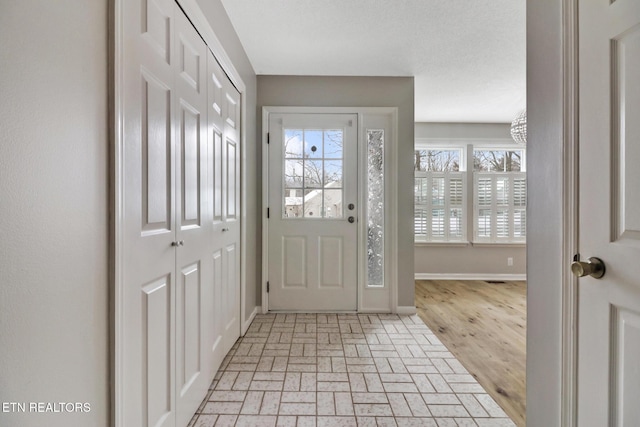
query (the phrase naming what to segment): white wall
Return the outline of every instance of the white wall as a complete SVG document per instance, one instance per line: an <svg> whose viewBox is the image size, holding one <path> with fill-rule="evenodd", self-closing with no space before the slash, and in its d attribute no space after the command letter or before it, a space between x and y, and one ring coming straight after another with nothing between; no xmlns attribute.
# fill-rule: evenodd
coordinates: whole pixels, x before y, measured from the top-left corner
<svg viewBox="0 0 640 427"><path fill-rule="evenodd" d="M258 196L261 192L259 169L259 144L256 139L256 112L257 81L256 75L220 0L197 0L199 5L233 64L240 74L246 86L245 98L243 98L246 108L245 136L246 140L246 158L247 222L246 226L247 238L246 281L245 314L247 319L260 303L261 295L260 285L261 281L261 230L259 200Z"/></svg>
<svg viewBox="0 0 640 427"><path fill-rule="evenodd" d="M464 277L494 277L498 279L502 275L524 275L526 271L526 248L522 246L503 246L499 245L491 246L448 246L444 244L426 244L415 243L415 272L417 278L424 277L434 274L455 277L460 274ZM481 123L415 123L415 137L417 141L426 139L435 140L439 144L451 144L464 145L476 142L486 143L491 141L500 142L512 142L510 135L510 124L498 123L485 124ZM513 258L513 266L507 266L507 258ZM473 206L469 204L468 208L470 213ZM514 141L514 148L518 147ZM471 237L472 230L468 230Z"/></svg>
<svg viewBox="0 0 640 427"><path fill-rule="evenodd" d="M0 402L88 402L92 411L84 414L43 413L30 414L0 413L0 425L6 427L107 426L109 422L108 296L108 201L107 48L107 0L2 1L0 5L0 183Z"/></svg>
<svg viewBox="0 0 640 427"><path fill-rule="evenodd" d="M27 0L16 1L0 0L0 61L2 72L0 89L0 402L88 402L91 412L80 414L48 413L3 413L0 406L0 425L4 427L110 426L109 387L109 202L108 40L109 1L58 0L54 2ZM255 138L256 120L256 76L219 1L201 1L201 6L247 86L247 185L249 194L258 194L257 153ZM258 200L249 196L248 213L247 294L245 305L248 316L259 301L259 235Z"/></svg>
<svg viewBox="0 0 640 427"><path fill-rule="evenodd" d="M510 131L510 123L447 123L417 122L415 125L415 138L432 138L458 140L462 139L467 140L471 139L486 140L502 139L511 140Z"/></svg>
<svg viewBox="0 0 640 427"><path fill-rule="evenodd" d="M563 211L562 187L563 165L563 121L562 0L527 0L527 42L528 182L528 234L527 353L527 425L531 427L554 427L562 425L560 416L562 371L561 365L562 311L562 274L570 266L562 265Z"/></svg>
<svg viewBox="0 0 640 427"><path fill-rule="evenodd" d="M398 306L414 306L413 251L413 166L414 116L414 77L313 77L291 76L258 76L258 108L265 106L321 106L352 107L356 106L371 107L398 107L398 201L400 208L398 214Z"/></svg>
<svg viewBox="0 0 640 427"><path fill-rule="evenodd" d="M415 251L415 267L416 279L428 278L432 275L443 276L440 278L449 278L469 279L478 278L482 280L488 280L492 279L499 280L505 275L523 277L526 273L526 248L522 246L500 246L496 247L467 245L463 247L456 246L436 245L427 246L416 244ZM513 258L513 266L507 266L507 258Z"/></svg>

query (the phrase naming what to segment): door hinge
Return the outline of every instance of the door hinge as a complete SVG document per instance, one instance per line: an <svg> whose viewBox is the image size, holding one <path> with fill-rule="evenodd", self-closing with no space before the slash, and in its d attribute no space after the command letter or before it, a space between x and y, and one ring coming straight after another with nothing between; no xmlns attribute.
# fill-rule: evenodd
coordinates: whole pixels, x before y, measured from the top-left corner
<svg viewBox="0 0 640 427"><path fill-rule="evenodd" d="M268 131L267 136L267 144L270 144L270 134Z"/></svg>
<svg viewBox="0 0 640 427"><path fill-rule="evenodd" d="M269 220L270 216L270 208L267 208L267 217Z"/></svg>
<svg viewBox="0 0 640 427"><path fill-rule="evenodd" d="M270 284L268 280L267 282L267 293L271 292L270 291Z"/></svg>

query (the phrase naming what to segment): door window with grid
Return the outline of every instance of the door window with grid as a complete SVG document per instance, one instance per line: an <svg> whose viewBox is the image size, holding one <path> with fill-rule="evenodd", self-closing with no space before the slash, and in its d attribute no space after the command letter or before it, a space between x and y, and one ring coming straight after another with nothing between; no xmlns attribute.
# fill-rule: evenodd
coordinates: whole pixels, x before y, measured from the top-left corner
<svg viewBox="0 0 640 427"><path fill-rule="evenodd" d="M285 138L283 148L285 172L283 176L284 194L283 218L328 219L343 219L343 197L342 184L343 162L343 131L339 129L285 129Z"/></svg>

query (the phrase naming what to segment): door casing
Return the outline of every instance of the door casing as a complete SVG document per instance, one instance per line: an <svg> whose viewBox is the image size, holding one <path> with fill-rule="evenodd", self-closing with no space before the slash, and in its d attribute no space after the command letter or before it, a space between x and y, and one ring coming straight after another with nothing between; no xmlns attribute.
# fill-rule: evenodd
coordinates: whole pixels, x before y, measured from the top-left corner
<svg viewBox="0 0 640 427"><path fill-rule="evenodd" d="M387 237L385 245L385 287L388 292L387 308L382 309L378 306L367 306L363 298L365 289L364 282L364 275L366 259L362 254L367 252L361 249L366 242L366 221L358 221L358 283L357 312L379 312L384 311L398 313L397 290L397 256L398 252L397 229L397 213L398 209L397 192L397 148L398 144L397 135L397 107L304 107L282 106L264 106L262 112L262 202L262 314L267 313L269 309L267 286L268 276L268 246L269 238L267 213L269 196L269 166L268 145L269 113L317 114L358 114L358 186L359 190L358 199L358 218L365 218L366 201L361 190L364 170L362 146L367 118L374 121L376 117L386 116L389 121L389 139L388 146L385 150L385 216L385 233Z"/></svg>
<svg viewBox="0 0 640 427"><path fill-rule="evenodd" d="M579 120L578 41L578 0L563 0L563 80L564 85L563 98L563 150L566 154L563 159L563 171L562 178L564 222L562 226L563 232L562 265L568 267L562 270L562 306L561 383L561 422L563 426L577 426L578 354L577 348L578 338L577 332L578 316L578 281L568 268L578 250L579 198L578 152L579 142Z"/></svg>
<svg viewBox="0 0 640 427"><path fill-rule="evenodd" d="M527 0L527 106L531 147L528 151L528 169L529 195L545 197L550 202L546 206L528 207L527 258L527 279L529 284L527 299L527 421L533 425L577 426L577 281L568 268L578 248L578 29L577 0L553 0L542 5L535 0ZM545 215L548 226L544 233L537 234L531 223L536 219ZM549 235L559 236L549 242L543 237ZM544 168L558 172L545 176ZM552 214L541 213L554 210Z"/></svg>

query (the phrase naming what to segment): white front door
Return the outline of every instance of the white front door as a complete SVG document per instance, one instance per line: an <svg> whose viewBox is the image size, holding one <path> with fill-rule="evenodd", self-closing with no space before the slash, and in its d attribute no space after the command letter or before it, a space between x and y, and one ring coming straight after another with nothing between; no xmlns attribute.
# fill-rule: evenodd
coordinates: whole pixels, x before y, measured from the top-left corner
<svg viewBox="0 0 640 427"><path fill-rule="evenodd" d="M357 309L357 136L357 114L276 114L272 113L269 117L269 207L268 229L269 235L268 260L269 310L340 311Z"/></svg>
<svg viewBox="0 0 640 427"><path fill-rule="evenodd" d="M578 367L578 424L586 426L640 426L640 157L640 2L636 0L583 0L579 2L580 154L580 189L579 250L582 262L591 257L601 258L607 269L601 279L586 276L579 279Z"/></svg>

